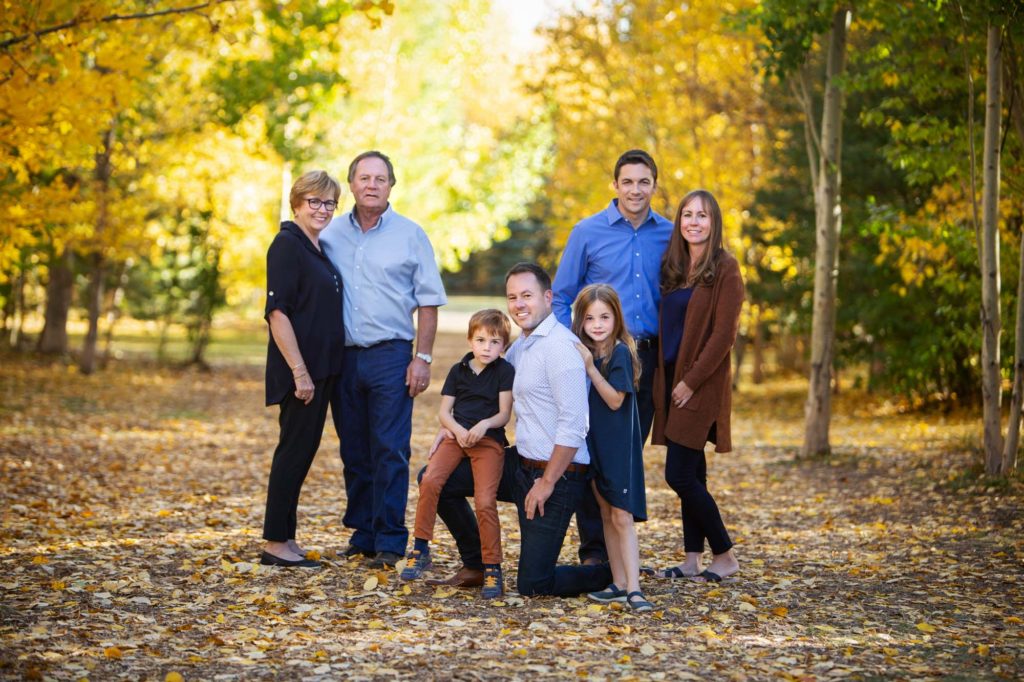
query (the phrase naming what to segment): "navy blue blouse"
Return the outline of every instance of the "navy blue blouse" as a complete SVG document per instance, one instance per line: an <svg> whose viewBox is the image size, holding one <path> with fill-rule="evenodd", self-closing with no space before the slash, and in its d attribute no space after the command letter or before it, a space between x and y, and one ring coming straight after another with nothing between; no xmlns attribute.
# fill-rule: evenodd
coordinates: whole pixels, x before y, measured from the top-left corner
<svg viewBox="0 0 1024 682"><path fill-rule="evenodd" d="M345 338L342 313L343 297L341 276L328 257L315 247L298 225L291 221L285 221L267 252L267 292L265 319L275 310L279 310L288 317L294 330L305 367L312 381L316 382L340 372ZM266 405L279 404L295 386L292 371L270 334L268 346L266 373Z"/></svg>
<svg viewBox="0 0 1024 682"><path fill-rule="evenodd" d="M693 287L678 289L662 296L662 315L660 343L664 360L666 364L674 363L682 340L685 323L686 311L693 292Z"/></svg>

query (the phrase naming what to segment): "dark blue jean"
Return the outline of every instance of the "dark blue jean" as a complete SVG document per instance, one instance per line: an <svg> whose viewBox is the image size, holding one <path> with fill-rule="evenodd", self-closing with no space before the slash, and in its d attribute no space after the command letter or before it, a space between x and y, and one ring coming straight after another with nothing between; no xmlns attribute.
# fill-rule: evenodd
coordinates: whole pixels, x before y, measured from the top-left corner
<svg viewBox="0 0 1024 682"><path fill-rule="evenodd" d="M544 506L544 515L527 520L523 504L535 480L543 475L543 470L522 467L516 449L507 448L502 478L498 490L498 501L514 502L518 508L521 542L516 590L523 595L573 596L586 592L601 590L611 582L611 573L607 564L591 566L561 565L557 563L567 530L578 502L588 482L586 474L567 472L559 479ZM473 480L469 461L464 459L446 482L438 502L438 513L454 537L464 565L471 568L482 568L479 534L475 517L466 497L473 497Z"/></svg>
<svg viewBox="0 0 1024 682"><path fill-rule="evenodd" d="M411 425L413 402L405 385L406 371L412 356L412 344L408 341L386 341L367 348L346 347L341 376L331 404L333 417L340 442L347 498L347 506L343 520L344 526L354 529L350 544L367 551L405 553L408 536L405 520L408 493Z"/></svg>

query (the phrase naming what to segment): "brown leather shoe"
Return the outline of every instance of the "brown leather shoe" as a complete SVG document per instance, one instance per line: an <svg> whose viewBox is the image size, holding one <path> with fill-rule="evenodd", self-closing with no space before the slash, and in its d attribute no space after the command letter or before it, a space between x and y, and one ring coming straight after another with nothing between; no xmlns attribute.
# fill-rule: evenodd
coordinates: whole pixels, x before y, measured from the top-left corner
<svg viewBox="0 0 1024 682"><path fill-rule="evenodd" d="M463 566L452 577L445 579L429 579L425 581L426 584L437 586L450 586L462 588L482 587L484 580L484 570L471 569Z"/></svg>

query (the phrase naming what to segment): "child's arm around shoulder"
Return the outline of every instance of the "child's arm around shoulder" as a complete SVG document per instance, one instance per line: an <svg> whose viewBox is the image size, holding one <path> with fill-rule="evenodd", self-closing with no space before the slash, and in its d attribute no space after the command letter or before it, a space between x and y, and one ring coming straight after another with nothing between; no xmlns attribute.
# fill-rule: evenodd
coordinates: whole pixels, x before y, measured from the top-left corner
<svg viewBox="0 0 1024 682"><path fill-rule="evenodd" d="M620 408L625 398L625 392L618 390L610 384L597 368L594 363L592 354L584 344L578 342L576 346L584 360L587 374L593 386L607 406L614 411ZM606 362L611 362L611 354L610 356Z"/></svg>

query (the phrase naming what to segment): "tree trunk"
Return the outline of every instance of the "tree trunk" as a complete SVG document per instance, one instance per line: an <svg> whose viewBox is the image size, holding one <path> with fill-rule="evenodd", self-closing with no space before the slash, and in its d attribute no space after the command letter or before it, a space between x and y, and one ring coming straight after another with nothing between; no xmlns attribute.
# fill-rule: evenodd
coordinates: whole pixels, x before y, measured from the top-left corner
<svg viewBox="0 0 1024 682"><path fill-rule="evenodd" d="M753 325L754 329L752 355L752 382L756 385L762 384L764 380L764 326L762 309L760 305L757 306Z"/></svg>
<svg viewBox="0 0 1024 682"><path fill-rule="evenodd" d="M73 294L73 252L69 247L65 247L62 253L54 258L49 267L49 279L46 289L46 297L44 326L37 344L37 351L45 354L64 355L68 350L67 322Z"/></svg>
<svg viewBox="0 0 1024 682"><path fill-rule="evenodd" d="M989 24L987 39L986 84L986 106L983 159L982 232L982 305L981 310L982 340L982 385L985 465L986 473L993 475L1002 473L1003 447L1001 427L1001 390L1000 355L1001 315L999 306L1000 288L998 210L1000 174L1000 142L1002 98L1001 84L1002 62L1001 27Z"/></svg>
<svg viewBox="0 0 1024 682"><path fill-rule="evenodd" d="M124 289L128 279L128 262L121 265L119 274L116 279L117 285L111 296L106 315L107 323L105 332L104 347L100 366L105 369L112 355L112 344L115 326L121 315L120 307L124 297Z"/></svg>
<svg viewBox="0 0 1024 682"><path fill-rule="evenodd" d="M850 15L847 9L838 9L834 14L829 39L825 90L821 130L821 156L818 166L818 179L815 190L816 224L816 244L811 351L810 383L805 411L805 437L801 455L806 457L830 453L829 431L831 411L831 384L835 337L836 294L841 213L840 198L843 95L837 82L845 70L847 24Z"/></svg>
<svg viewBox="0 0 1024 682"><path fill-rule="evenodd" d="M83 374L90 374L96 369L97 345L99 333L98 326L102 304L105 267L103 257L97 253L92 256L92 267L87 297L88 329L83 346L82 355L80 361L80 368Z"/></svg>
<svg viewBox="0 0 1024 682"><path fill-rule="evenodd" d="M1020 267L1018 279L1016 312L1014 362L1012 394L1007 432L1002 454L1001 473L1008 474L1016 468L1022 412L1022 402L1024 402L1024 225L1019 225L1021 234L1020 249Z"/></svg>
<svg viewBox="0 0 1024 682"><path fill-rule="evenodd" d="M89 327L85 338L80 365L81 371L85 374L91 374L96 368L96 349L99 333L98 327L102 303L103 285L105 265L102 249L102 241L107 228L108 220L110 184L113 169L111 159L114 131L112 127L105 132L102 150L96 154L95 182L97 209L95 233L97 243L97 251L93 254L87 305Z"/></svg>

